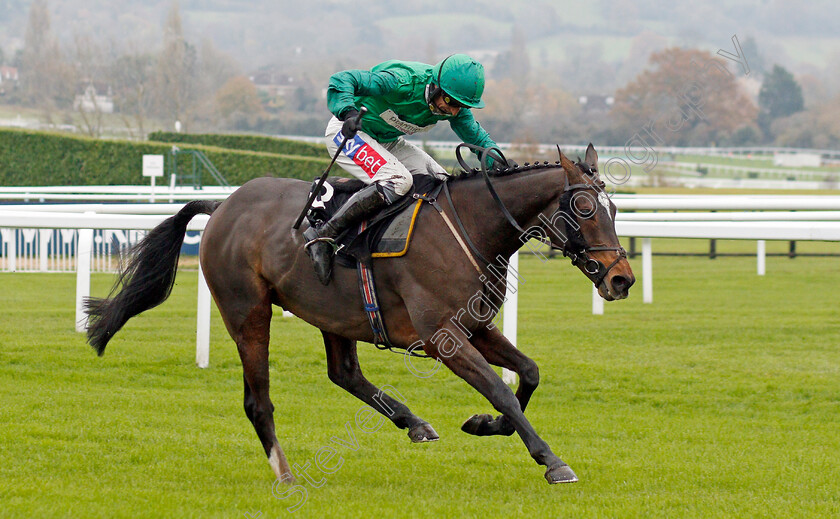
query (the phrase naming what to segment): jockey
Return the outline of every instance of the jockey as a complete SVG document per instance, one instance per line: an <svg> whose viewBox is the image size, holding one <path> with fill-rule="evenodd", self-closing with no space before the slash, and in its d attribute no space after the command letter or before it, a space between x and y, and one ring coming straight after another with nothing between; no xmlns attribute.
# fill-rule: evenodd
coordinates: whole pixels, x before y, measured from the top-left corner
<svg viewBox="0 0 840 519"><path fill-rule="evenodd" d="M317 228L308 228L303 234L307 241L305 246L321 282L326 285L330 280L334 250L334 239L349 227L399 199L410 191L413 183L412 174L428 174L444 180L448 175L444 168L420 148L404 140L402 136L430 130L438 121L447 120L457 136L465 142L486 148L498 146L473 117L471 109L484 107L481 97L485 86L484 69L480 63L463 54L453 54L434 66L421 63L392 60L380 64L369 70L347 70L334 74L330 79L327 94L328 107L333 116L326 127L327 147L331 156L335 154L344 137L348 138L344 150L338 156L337 163L345 170L368 185L350 197L329 221ZM357 124L356 118L362 106L368 110Z"/></svg>

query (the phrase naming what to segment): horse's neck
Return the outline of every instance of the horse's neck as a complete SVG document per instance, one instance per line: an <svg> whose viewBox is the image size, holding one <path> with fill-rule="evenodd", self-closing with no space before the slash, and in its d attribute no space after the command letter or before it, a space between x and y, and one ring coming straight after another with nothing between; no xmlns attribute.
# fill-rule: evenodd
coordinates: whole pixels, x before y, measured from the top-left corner
<svg viewBox="0 0 840 519"><path fill-rule="evenodd" d="M482 178L475 178L453 188L453 202L468 232L479 249L492 255L500 254L509 256L522 245L522 233L507 220L501 208L494 200ZM539 215L547 211L551 213L564 190L566 174L561 167L556 167L516 173L491 179L500 198L519 226L526 230L532 225L537 224Z"/></svg>

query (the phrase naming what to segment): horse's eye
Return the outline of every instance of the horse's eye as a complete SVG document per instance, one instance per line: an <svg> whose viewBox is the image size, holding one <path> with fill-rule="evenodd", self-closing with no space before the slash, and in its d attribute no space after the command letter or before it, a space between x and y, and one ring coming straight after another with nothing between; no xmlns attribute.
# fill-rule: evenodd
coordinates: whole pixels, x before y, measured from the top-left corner
<svg viewBox="0 0 840 519"><path fill-rule="evenodd" d="M578 217L585 218L591 218L594 214L595 210L595 206L588 197L582 196L573 198L575 199L572 202L572 208L574 212Z"/></svg>

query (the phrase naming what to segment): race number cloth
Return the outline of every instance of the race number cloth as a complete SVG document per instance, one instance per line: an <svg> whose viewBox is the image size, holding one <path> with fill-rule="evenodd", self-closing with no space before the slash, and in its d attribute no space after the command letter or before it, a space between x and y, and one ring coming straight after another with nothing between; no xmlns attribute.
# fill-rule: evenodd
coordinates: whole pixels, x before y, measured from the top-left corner
<svg viewBox="0 0 840 519"><path fill-rule="evenodd" d="M422 201L415 199L411 193L388 207L359 227L353 227L338 237L336 241L341 248L336 258L337 264L355 269L357 260L367 261L371 258L399 257L407 252ZM353 179L329 177L322 187L321 193L314 201L307 217L311 225L320 225L328 220L346 201L354 193L366 185L360 181ZM427 175L414 175L414 192L427 193L438 190L443 183Z"/></svg>

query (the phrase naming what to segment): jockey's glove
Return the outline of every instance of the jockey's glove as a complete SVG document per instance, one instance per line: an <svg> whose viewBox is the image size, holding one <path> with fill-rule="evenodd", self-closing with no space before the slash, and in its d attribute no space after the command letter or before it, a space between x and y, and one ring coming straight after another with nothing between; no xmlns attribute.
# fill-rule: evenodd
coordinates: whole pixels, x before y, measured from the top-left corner
<svg viewBox="0 0 840 519"><path fill-rule="evenodd" d="M515 161L508 159L504 161L496 159L490 166L490 170L497 173L503 171L511 169L519 165Z"/></svg>
<svg viewBox="0 0 840 519"><path fill-rule="evenodd" d="M342 128L342 134L348 139L352 139L361 128L361 121L358 117L359 111L355 109L348 109L343 115L344 122Z"/></svg>

